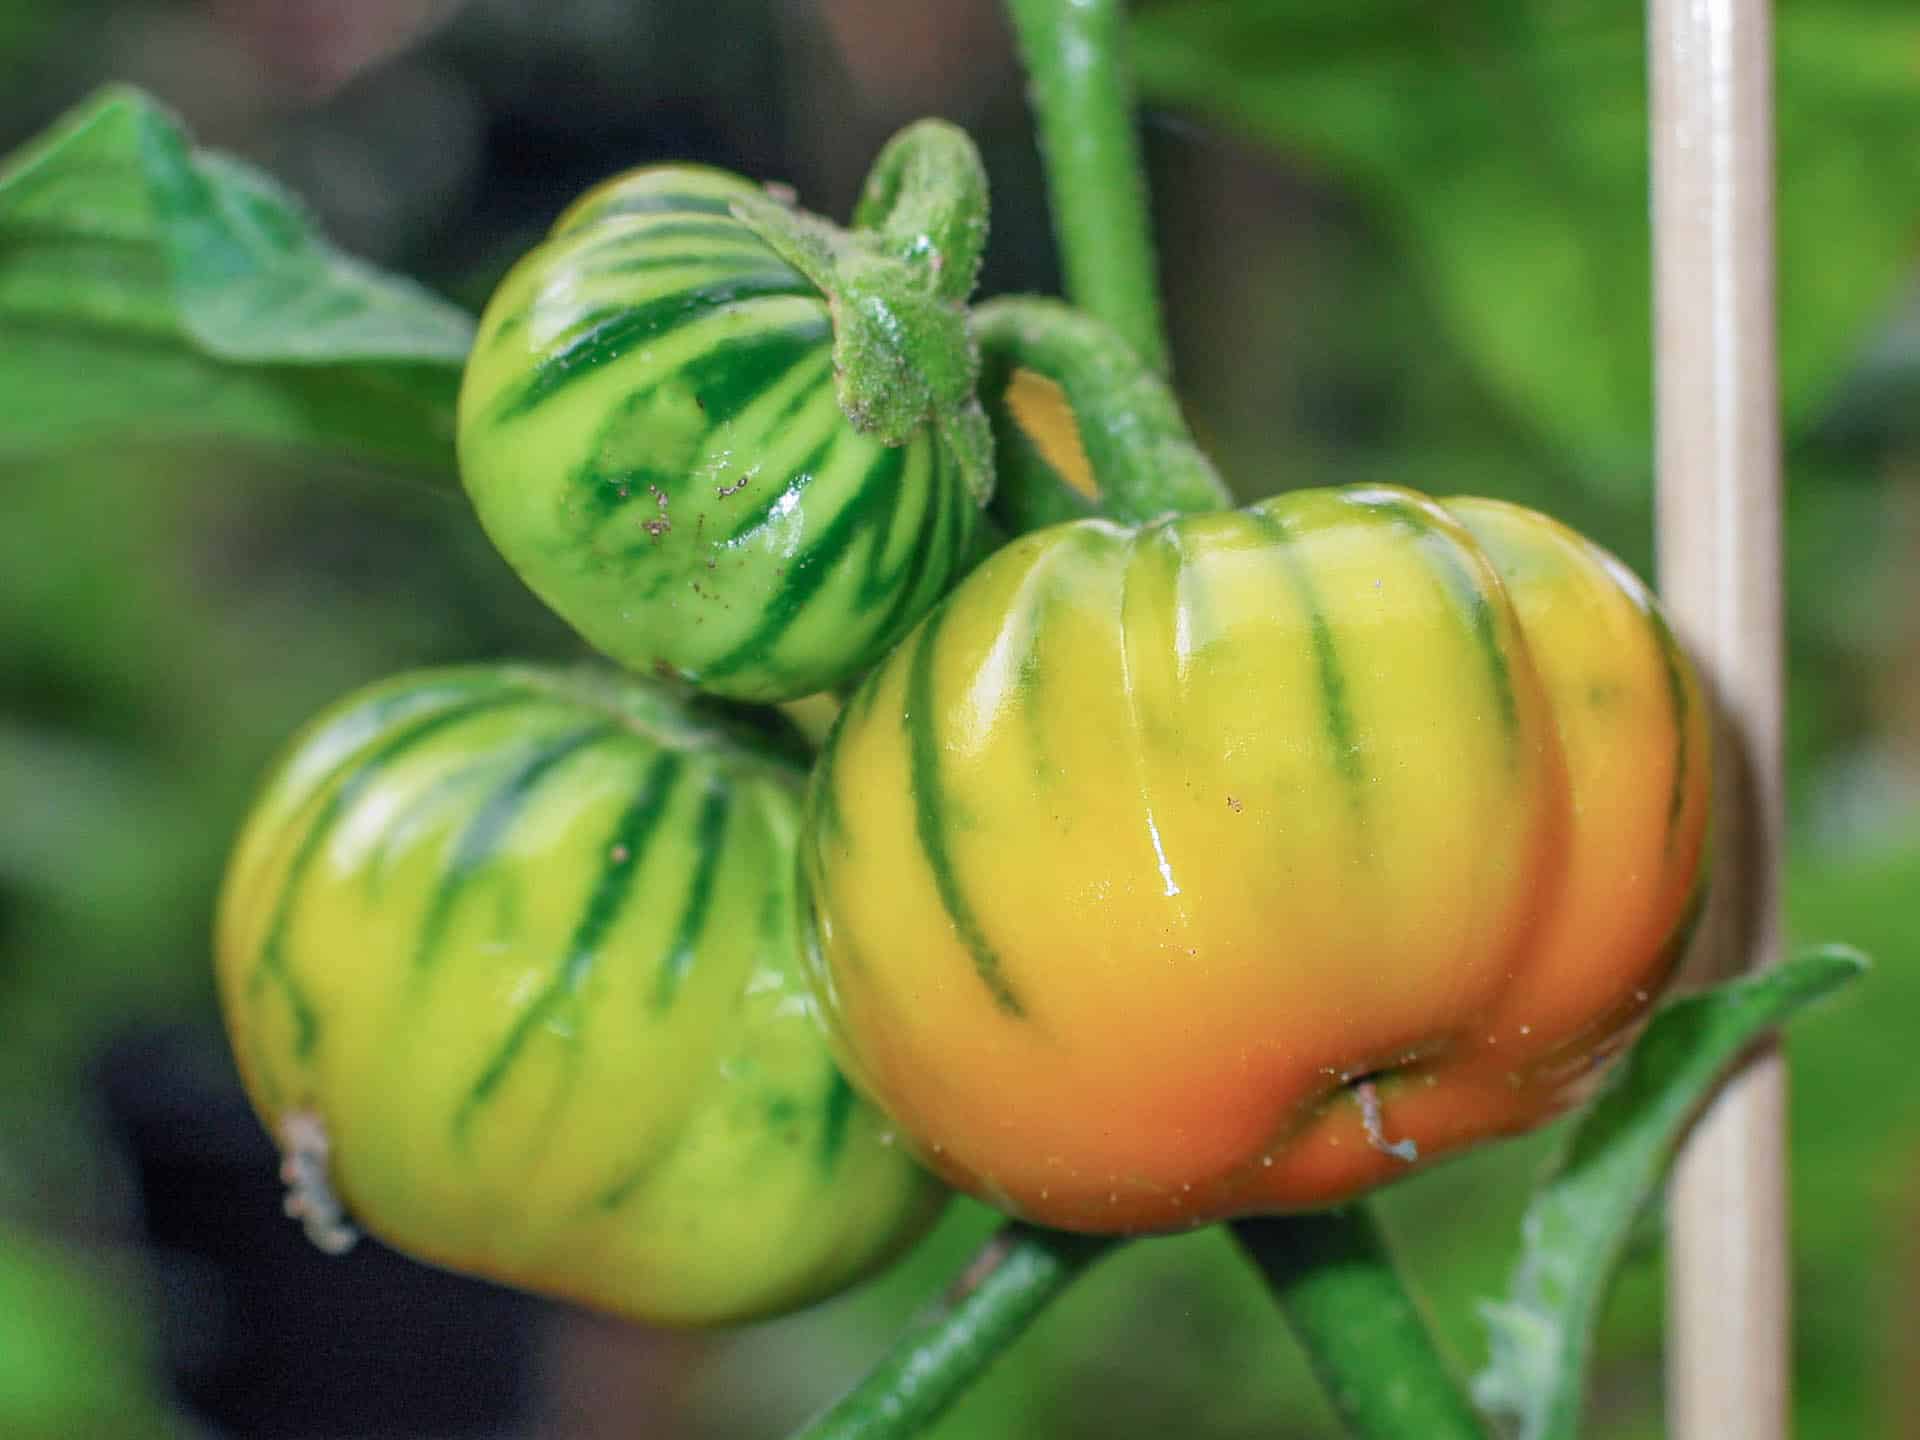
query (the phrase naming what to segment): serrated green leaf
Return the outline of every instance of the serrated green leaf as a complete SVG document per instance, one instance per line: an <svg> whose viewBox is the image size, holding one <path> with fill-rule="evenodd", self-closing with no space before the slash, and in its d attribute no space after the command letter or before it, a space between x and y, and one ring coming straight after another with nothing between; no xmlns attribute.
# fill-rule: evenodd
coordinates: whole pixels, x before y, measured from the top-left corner
<svg viewBox="0 0 1920 1440"><path fill-rule="evenodd" d="M139 438L210 437L312 450L452 477L455 397L473 326L465 313L406 280L385 275L329 246L303 207L271 179L226 156L193 150L179 124L149 97L114 87L97 94L0 167L0 395L0 459L130 433Z"/></svg>
<svg viewBox="0 0 1920 1440"><path fill-rule="evenodd" d="M1687 1126L1728 1066L1755 1038L1799 1009L1863 973L1867 962L1856 951L1832 945L1807 953L1771 970L1680 999L1662 1008L1571 1137L1551 1173L1536 1192L1523 1219L1522 1254L1505 1300L1483 1306L1491 1358L1474 1385L1476 1399L1489 1411L1515 1420L1521 1440L1576 1440L1592 1339L1611 1277Z"/></svg>
<svg viewBox="0 0 1920 1440"><path fill-rule="evenodd" d="M1650 474L1652 379L1644 6L1561 0L1521 5L1488 0L1446 6L1375 0L1335 8L1302 0L1172 0L1143 9L1135 27L1136 68L1145 94L1277 147L1350 185L1372 203L1431 296L1455 344L1488 384L1603 492L1629 493ZM1782 390L1790 428L1807 424L1827 402L1909 272L1920 202L1920 104L1911 57L1920 53L1920 10L1864 0L1781 0L1776 16Z"/></svg>

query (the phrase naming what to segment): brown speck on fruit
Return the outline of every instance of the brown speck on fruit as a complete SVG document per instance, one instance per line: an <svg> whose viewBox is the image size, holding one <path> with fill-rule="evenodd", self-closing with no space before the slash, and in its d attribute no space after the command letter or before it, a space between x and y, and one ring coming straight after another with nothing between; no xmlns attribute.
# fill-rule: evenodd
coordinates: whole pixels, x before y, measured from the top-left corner
<svg viewBox="0 0 1920 1440"><path fill-rule="evenodd" d="M724 499L738 493L746 488L752 479L753 471L743 472L738 480L729 485L716 487L716 497Z"/></svg>
<svg viewBox="0 0 1920 1440"><path fill-rule="evenodd" d="M649 482L647 489L655 499L659 514L657 518L641 521L641 527L656 541L671 530L671 522L667 514L669 503L669 496L657 486Z"/></svg>
<svg viewBox="0 0 1920 1440"><path fill-rule="evenodd" d="M1236 813L1241 813L1243 810L1243 804L1233 796L1227 795L1226 800L1228 807Z"/></svg>
<svg viewBox="0 0 1920 1440"><path fill-rule="evenodd" d="M619 865L627 863L631 857L630 848L623 843L615 843L609 852L612 863Z"/></svg>

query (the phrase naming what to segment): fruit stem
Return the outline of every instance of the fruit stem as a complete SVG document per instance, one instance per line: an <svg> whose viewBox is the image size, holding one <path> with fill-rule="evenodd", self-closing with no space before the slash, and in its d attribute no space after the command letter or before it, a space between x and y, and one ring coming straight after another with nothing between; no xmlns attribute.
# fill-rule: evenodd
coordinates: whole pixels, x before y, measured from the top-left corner
<svg viewBox="0 0 1920 1440"><path fill-rule="evenodd" d="M1195 444L1169 386L1116 331L1096 319L1059 302L1036 297L1007 297L982 304L974 311L974 329L981 351L980 395L994 423L1003 472L994 511L1017 533L1069 519L1097 515L1124 523L1145 523L1171 512L1194 513L1223 509L1232 501L1214 466ZM1060 420L1075 427L1097 493L1090 498L1066 478L1042 480L1039 467L1020 461L1019 418L1008 402L1009 391L1022 373L1041 376L1058 386L1067 412Z"/></svg>
<svg viewBox="0 0 1920 1440"><path fill-rule="evenodd" d="M1157 285L1145 180L1124 57L1123 8L1117 0L1006 0L1030 86L1068 298L1113 327L1151 370L1164 374L1169 367Z"/></svg>
<svg viewBox="0 0 1920 1440"><path fill-rule="evenodd" d="M896 1341L882 1361L857 1386L797 1434L792 1440L898 1440L918 1433L947 1409L1026 1329L1075 1276L1114 1245L1113 1240L1049 1231L1014 1221L998 1231L968 1265L929 1315Z"/></svg>
<svg viewBox="0 0 1920 1440"><path fill-rule="evenodd" d="M1244 1220L1234 1224L1233 1235L1267 1279L1338 1415L1356 1440L1487 1440L1488 1435L1405 1287L1371 1208L1357 1206L1318 1214Z"/></svg>

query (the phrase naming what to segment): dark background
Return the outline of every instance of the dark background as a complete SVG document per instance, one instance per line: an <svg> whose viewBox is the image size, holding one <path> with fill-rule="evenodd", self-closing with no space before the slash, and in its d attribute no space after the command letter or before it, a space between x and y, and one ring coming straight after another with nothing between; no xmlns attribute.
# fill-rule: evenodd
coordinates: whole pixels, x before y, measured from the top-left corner
<svg viewBox="0 0 1920 1440"><path fill-rule="evenodd" d="M137 438L0 470L0 1435L30 1437L741 1437L780 1434L852 1378L993 1223L964 1205L899 1272L807 1315L712 1338L650 1334L432 1272L368 1243L341 1261L313 1252L280 1214L274 1155L240 1095L213 1015L208 926L224 850L268 756L307 714L350 688L406 666L473 658L575 654L575 642L519 588L456 500L335 465ZM1171 0L1138 10L1147 142L1180 390L1198 431L1243 495L1364 478L1505 497L1553 510L1650 571L1644 77L1637 7L1553 0L1426 6L1390 0ZM0 0L0 149L11 149L109 77L147 86L182 114L202 142L250 157L304 195L340 244L472 307L578 189L629 164L688 157L795 183L811 209L844 216L871 154L894 127L924 112L959 120L981 141L995 190L987 291L1056 287L1038 163L1006 27L989 0L906 6L889 0ZM1907 1077L1920 1006L1920 511L1920 324L1912 267L1920 210L1920 18L1875 0L1781 6L1782 308L1790 480L1792 926L1797 940L1850 940L1881 961L1867 984L1796 1031L1793 1122L1800 1433L1852 1437L1919 1435L1920 1091ZM942 1437L1324 1436L1331 1425L1266 1297L1216 1233L1135 1246L1088 1278L938 1431ZM1474 1300L1501 1287L1540 1138L1461 1162L1391 1193L1387 1218L1463 1364L1481 1357ZM1596 1436L1658 1435L1660 1279L1655 1215L1611 1307L1594 1393Z"/></svg>

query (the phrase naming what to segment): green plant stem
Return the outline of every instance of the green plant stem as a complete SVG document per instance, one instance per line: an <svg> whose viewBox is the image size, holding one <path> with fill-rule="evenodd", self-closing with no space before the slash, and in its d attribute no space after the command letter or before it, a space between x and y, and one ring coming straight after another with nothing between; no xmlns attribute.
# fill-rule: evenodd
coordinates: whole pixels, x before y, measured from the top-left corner
<svg viewBox="0 0 1920 1440"><path fill-rule="evenodd" d="M1064 394L1100 494L1091 501L1049 474L1037 474L1013 460L1011 446L1001 443L1002 471L995 511L1017 532L1095 514L1124 523L1145 523L1169 512L1192 513L1223 509L1231 499L1215 468L1195 444L1166 380L1146 366L1114 330L1057 300L1007 296L976 308L973 323L982 358L980 394L998 424L1011 424L1004 397L1015 371L1029 370L1055 382Z"/></svg>
<svg viewBox="0 0 1920 1440"><path fill-rule="evenodd" d="M1235 1238L1266 1277L1342 1422L1358 1440L1488 1440L1488 1434L1403 1285L1371 1209L1358 1206L1321 1214L1237 1221L1233 1228Z"/></svg>
<svg viewBox="0 0 1920 1440"><path fill-rule="evenodd" d="M1077 305L1113 327L1152 369L1164 373L1169 367L1159 301L1145 183L1124 63L1123 13L1119 0L1006 0L1030 82L1067 295Z"/></svg>
<svg viewBox="0 0 1920 1440"><path fill-rule="evenodd" d="M901 1338L864 1380L795 1436L792 1440L904 1440L934 1421L1017 1338L1082 1269L1114 1245L1110 1240L1048 1231L1014 1221L999 1231L968 1267L935 1310Z"/></svg>

